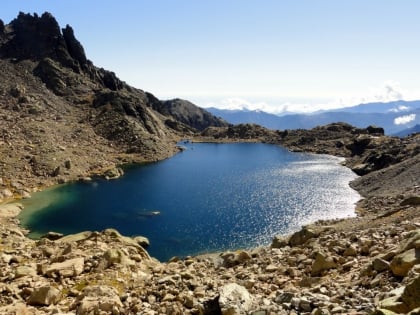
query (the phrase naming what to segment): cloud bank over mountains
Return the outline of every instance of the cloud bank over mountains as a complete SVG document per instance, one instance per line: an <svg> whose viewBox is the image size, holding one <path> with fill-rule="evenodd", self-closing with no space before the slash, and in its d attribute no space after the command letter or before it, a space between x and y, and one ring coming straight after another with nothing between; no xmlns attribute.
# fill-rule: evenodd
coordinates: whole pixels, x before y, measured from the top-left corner
<svg viewBox="0 0 420 315"><path fill-rule="evenodd" d="M299 113L309 113L321 110L328 110L348 107L364 103L383 102L389 102L401 100L416 100L420 99L420 90L415 92L403 90L398 82L389 80L385 82L380 88L369 88L367 94L363 96L343 98L327 101L319 101L291 99L286 101L284 100L275 100L265 101L251 100L239 97L230 97L222 99L216 102L210 102L200 105L204 107L214 107L219 109L261 111L274 114ZM403 112L410 109L403 106L399 106L391 111L398 112ZM400 121L406 121L404 119Z"/></svg>

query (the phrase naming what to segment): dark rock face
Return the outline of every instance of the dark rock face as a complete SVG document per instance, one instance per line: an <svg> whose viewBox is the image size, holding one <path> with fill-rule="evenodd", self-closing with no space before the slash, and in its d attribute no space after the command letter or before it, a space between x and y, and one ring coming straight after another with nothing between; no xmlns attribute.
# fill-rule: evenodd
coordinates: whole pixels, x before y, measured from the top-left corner
<svg viewBox="0 0 420 315"><path fill-rule="evenodd" d="M62 29L63 35L63 37L67 46L68 51L71 57L75 60L81 65L86 65L87 61L87 60L84 49L80 42L75 38L74 33L74 32L71 26L67 25L66 28Z"/></svg>
<svg viewBox="0 0 420 315"><path fill-rule="evenodd" d="M14 174L26 182L62 182L75 179L83 174L99 173L116 163L155 161L169 157L177 151L176 142L180 137L191 136L197 132L196 127L222 123L222 121L212 116L190 103L187 111L179 111L179 116L177 110L165 111L164 103L151 94L132 87L120 80L115 73L97 67L88 59L80 42L76 39L73 29L68 25L62 30L52 15L45 12L42 16L20 13L18 17L8 24L0 23L0 129L8 132L1 137L7 141L7 146L0 146L0 159L2 163L0 170L0 179ZM70 168L65 165L69 158L72 162ZM175 117L189 117L178 122Z"/></svg>
<svg viewBox="0 0 420 315"><path fill-rule="evenodd" d="M151 107L162 114L167 116L171 116L178 121L194 128L201 131L210 126L221 127L228 126L228 123L216 117L204 109L200 108L188 101L180 99L169 100L161 102L157 102L152 98Z"/></svg>

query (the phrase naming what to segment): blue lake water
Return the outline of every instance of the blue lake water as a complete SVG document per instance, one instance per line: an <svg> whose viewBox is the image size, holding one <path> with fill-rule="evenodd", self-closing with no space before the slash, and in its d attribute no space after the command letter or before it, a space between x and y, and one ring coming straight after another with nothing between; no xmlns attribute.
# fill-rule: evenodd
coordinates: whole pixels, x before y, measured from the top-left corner
<svg viewBox="0 0 420 315"><path fill-rule="evenodd" d="M203 144L186 144L186 150L169 159L160 162L129 168L121 179L109 181L97 180L92 182L68 184L34 194L32 198L24 201L25 209L20 216L22 224L32 231L31 236L36 237L51 231L74 233L86 230L101 230L111 227L118 229L124 235L142 235L149 238L151 245L148 250L151 255L161 260L166 260L173 256L183 256L222 250L253 247L269 243L274 235L288 233L298 229L303 225L317 220L354 216L355 202L360 199L359 194L350 188L348 182L357 177L350 170L340 165L340 159L333 156L292 153L281 147L267 144L238 143L234 144Z"/></svg>

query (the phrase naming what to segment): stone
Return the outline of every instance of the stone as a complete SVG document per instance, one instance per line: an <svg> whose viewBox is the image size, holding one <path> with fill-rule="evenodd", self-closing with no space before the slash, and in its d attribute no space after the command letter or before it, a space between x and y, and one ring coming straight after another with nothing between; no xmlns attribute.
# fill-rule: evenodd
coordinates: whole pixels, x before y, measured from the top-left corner
<svg viewBox="0 0 420 315"><path fill-rule="evenodd" d="M270 273L273 272L277 271L278 269L278 267L274 265L270 264L271 265L267 265L265 269L265 271Z"/></svg>
<svg viewBox="0 0 420 315"><path fill-rule="evenodd" d="M65 262L54 263L47 267L45 274L50 277L55 276L53 275L58 275L62 277L73 277L79 275L83 272L84 268L84 258L82 257L77 257L79 258L75 258L64 261Z"/></svg>
<svg viewBox="0 0 420 315"><path fill-rule="evenodd" d="M404 252L413 248L420 248L420 229L418 229L411 232L407 235L407 239L403 241L400 247L400 252Z"/></svg>
<svg viewBox="0 0 420 315"><path fill-rule="evenodd" d="M253 299L250 293L243 287L235 283L230 283L225 285L220 289L219 304L221 311L222 315L232 315L247 314L251 310Z"/></svg>
<svg viewBox="0 0 420 315"><path fill-rule="evenodd" d="M401 300L400 296L393 296L383 300L379 303L379 307L380 309L384 309L397 313L407 313L409 310L406 304L402 301Z"/></svg>
<svg viewBox="0 0 420 315"><path fill-rule="evenodd" d="M143 247L147 247L150 246L150 242L148 238L143 236L137 236L133 238L139 245Z"/></svg>
<svg viewBox="0 0 420 315"><path fill-rule="evenodd" d="M93 232L89 231L84 231L79 233L67 235L57 240L57 242L69 243L73 242L77 242L82 241L87 239L91 236Z"/></svg>
<svg viewBox="0 0 420 315"><path fill-rule="evenodd" d="M60 297L60 291L54 287L50 286L45 286L43 287L35 288L32 293L29 297L27 301L28 306L29 305L38 306L48 306L54 304L55 304L59 301Z"/></svg>
<svg viewBox="0 0 420 315"><path fill-rule="evenodd" d="M410 196L403 200L400 204L401 206L412 205L420 205L420 196Z"/></svg>
<svg viewBox="0 0 420 315"><path fill-rule="evenodd" d="M397 276L406 276L407 274L413 266L420 263L420 248L412 248L398 255L393 258L390 264L390 268L393 274Z"/></svg>
<svg viewBox="0 0 420 315"><path fill-rule="evenodd" d="M275 298L275 302L279 304L288 303L290 303L293 297L295 296L294 293L290 292L282 292Z"/></svg>
<svg viewBox="0 0 420 315"><path fill-rule="evenodd" d="M18 203L12 203L10 204L4 204L0 205L0 217L5 218L9 218L16 217L20 213L23 208L23 205Z"/></svg>
<svg viewBox="0 0 420 315"><path fill-rule="evenodd" d="M247 251L241 250L234 252L228 252L221 254L220 258L221 257L223 261L223 266L228 267L232 267L241 264L245 263L247 261L251 260L252 257Z"/></svg>
<svg viewBox="0 0 420 315"><path fill-rule="evenodd" d="M403 302L407 305L410 310L420 307L420 275L418 275L415 279L408 284L406 286L402 294L401 298Z"/></svg>
<svg viewBox="0 0 420 315"><path fill-rule="evenodd" d="M390 265L389 262L381 258L377 257L372 262L372 266L375 271L380 272L384 271L389 270Z"/></svg>
<svg viewBox="0 0 420 315"><path fill-rule="evenodd" d="M51 231L47 233L40 238L45 238L53 241L57 240L63 237L64 235L64 234L56 232Z"/></svg>
<svg viewBox="0 0 420 315"><path fill-rule="evenodd" d="M15 278L19 278L27 276L36 276L37 273L36 272L35 268L34 268L31 266L18 266L15 271Z"/></svg>
<svg viewBox="0 0 420 315"><path fill-rule="evenodd" d="M122 176L124 173L122 169L117 167L113 167L115 168L108 169L104 174L105 178L108 179L116 179Z"/></svg>
<svg viewBox="0 0 420 315"><path fill-rule="evenodd" d="M125 255L124 252L119 249L108 249L104 254L100 265L100 269L105 269L115 264L119 264L125 266L132 265L135 263Z"/></svg>
<svg viewBox="0 0 420 315"><path fill-rule="evenodd" d="M289 241L288 238L280 235L278 235L274 237L271 244L271 248L282 248L288 245Z"/></svg>
<svg viewBox="0 0 420 315"><path fill-rule="evenodd" d="M310 239L315 238L319 236L319 231L318 233L315 229L308 227L303 227L301 230L292 234L289 240L289 244L292 246L296 246L301 245L305 243Z"/></svg>
<svg viewBox="0 0 420 315"><path fill-rule="evenodd" d="M357 250L355 246L353 245L349 245L351 246L347 247L343 254L343 256L356 256L357 254Z"/></svg>
<svg viewBox="0 0 420 315"><path fill-rule="evenodd" d="M104 285L96 286L89 286L84 289L82 293L78 298L80 303L77 309L77 315L83 315L98 314L102 312L105 312L109 314L114 314L114 312L118 312L119 315L119 310L123 305L119 297L117 292L114 288Z"/></svg>
<svg viewBox="0 0 420 315"><path fill-rule="evenodd" d="M312 266L311 273L312 276L320 276L323 271L328 270L333 268L337 268L337 265L332 257L325 254L321 252L317 252L315 258L315 260Z"/></svg>

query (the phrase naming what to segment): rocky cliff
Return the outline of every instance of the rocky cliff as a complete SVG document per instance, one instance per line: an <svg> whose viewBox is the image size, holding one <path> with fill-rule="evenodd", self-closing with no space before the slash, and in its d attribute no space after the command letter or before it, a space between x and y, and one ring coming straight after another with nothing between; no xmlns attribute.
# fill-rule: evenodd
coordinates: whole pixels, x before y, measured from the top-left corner
<svg viewBox="0 0 420 315"><path fill-rule="evenodd" d="M226 123L192 104L184 101L160 101L151 94L132 87L122 81L112 72L97 67L87 58L82 45L75 37L73 29L68 25L62 30L51 14L45 13L41 16L21 13L8 24L0 23L0 153L1 160L0 176L3 180L0 199L12 195L26 195L34 188L105 172L123 163L159 160L170 156L176 152L175 142L181 137L189 136L206 127L226 125Z"/></svg>

